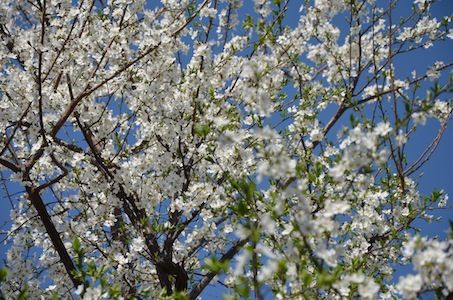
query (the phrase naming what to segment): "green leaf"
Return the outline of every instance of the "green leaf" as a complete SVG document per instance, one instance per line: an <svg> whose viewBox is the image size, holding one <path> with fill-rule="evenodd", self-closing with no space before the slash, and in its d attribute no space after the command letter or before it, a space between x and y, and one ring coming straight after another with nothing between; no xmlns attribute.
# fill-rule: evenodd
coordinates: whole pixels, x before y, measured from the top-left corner
<svg viewBox="0 0 453 300"><path fill-rule="evenodd" d="M286 265L286 261L284 259L280 259L278 263L278 269L276 273L277 277L283 282L287 281L286 280L286 274L288 269Z"/></svg>
<svg viewBox="0 0 453 300"><path fill-rule="evenodd" d="M102 10L101 10L97 11L97 12L96 16L99 20L104 21L108 19L108 15L104 14Z"/></svg>
<svg viewBox="0 0 453 300"><path fill-rule="evenodd" d="M350 121L351 127L355 128L359 123L359 121L352 113L350 116Z"/></svg>
<svg viewBox="0 0 453 300"><path fill-rule="evenodd" d="M243 22L243 28L247 30L248 29L252 29L254 26L253 18L249 15L248 14Z"/></svg>
<svg viewBox="0 0 453 300"><path fill-rule="evenodd" d="M236 212L238 216L244 216L246 215L248 211L248 207L245 201L241 199L241 201L240 199L234 209Z"/></svg>
<svg viewBox="0 0 453 300"><path fill-rule="evenodd" d="M440 191L436 190L432 192L431 195L431 200L432 202L436 202L439 198L441 195L442 197L442 191Z"/></svg>
<svg viewBox="0 0 453 300"><path fill-rule="evenodd" d="M310 274L304 271L303 272L301 275L302 280L305 287L306 287L310 286L313 280L313 276Z"/></svg>
<svg viewBox="0 0 453 300"><path fill-rule="evenodd" d="M226 272L228 269L229 261L226 261L228 260L222 262L220 261L215 257L210 257L205 260L205 264L204 268L211 272L218 273L223 272L221 271Z"/></svg>
<svg viewBox="0 0 453 300"><path fill-rule="evenodd" d="M2 268L0 268L0 282L2 282L6 281L7 276L8 272L8 270L4 267Z"/></svg>
<svg viewBox="0 0 453 300"><path fill-rule="evenodd" d="M203 137L203 138L207 136L211 130L209 126L210 125L204 124L196 124L194 127L194 134L198 136Z"/></svg>
<svg viewBox="0 0 453 300"><path fill-rule="evenodd" d="M450 230L449 237L451 239L453 239L453 220L451 219L449 219Z"/></svg>
<svg viewBox="0 0 453 300"><path fill-rule="evenodd" d="M245 299L250 299L249 295L250 289L248 282L243 276L242 276L237 279L238 283L234 288L234 289L239 295L241 297Z"/></svg>
<svg viewBox="0 0 453 300"><path fill-rule="evenodd" d="M320 287L330 287L335 281L335 276L331 274L322 272L318 276L317 281Z"/></svg>
<svg viewBox="0 0 453 300"><path fill-rule="evenodd" d="M172 295L172 299L177 300L187 300L189 299L188 295L184 292L176 292Z"/></svg>
<svg viewBox="0 0 453 300"><path fill-rule="evenodd" d="M214 101L215 99L215 89L212 87L210 87L209 90L209 95L211 100Z"/></svg>
<svg viewBox="0 0 453 300"><path fill-rule="evenodd" d="M92 277L96 277L97 273L96 275L96 267L93 261L89 261L89 263L88 261L86 265L87 267L87 272L86 270L87 275L91 276Z"/></svg>
<svg viewBox="0 0 453 300"><path fill-rule="evenodd" d="M409 103L410 102L405 102L404 104L406 112L409 113L413 112L412 111L411 107Z"/></svg>
<svg viewBox="0 0 453 300"><path fill-rule="evenodd" d="M28 291L28 286L26 285L22 291L20 293L17 298L17 300L25 300L27 299Z"/></svg>
<svg viewBox="0 0 453 300"><path fill-rule="evenodd" d="M53 293L52 296L52 300L60 300L61 299L59 295L57 293Z"/></svg>
<svg viewBox="0 0 453 300"><path fill-rule="evenodd" d="M118 149L121 149L122 147L122 143L121 139L120 134L116 132L115 135L115 143Z"/></svg>
<svg viewBox="0 0 453 300"><path fill-rule="evenodd" d="M261 231L255 226L254 225L251 229L251 233L250 238L254 243L258 243L261 235Z"/></svg>
<svg viewBox="0 0 453 300"><path fill-rule="evenodd" d="M212 156L208 156L204 158L205 160L214 164L215 163L216 163L213 157Z"/></svg>
<svg viewBox="0 0 453 300"><path fill-rule="evenodd" d="M247 182L247 180L245 179L241 182L242 192L244 193L246 201L249 203L252 201L254 193L256 189L256 184L253 182Z"/></svg>
<svg viewBox="0 0 453 300"><path fill-rule="evenodd" d="M315 174L311 173L308 174L308 179L310 183L312 183L316 182L316 180L317 178Z"/></svg>
<svg viewBox="0 0 453 300"><path fill-rule="evenodd" d="M121 286L118 284L111 286L108 291L110 297L113 298L119 298L117 297L121 296Z"/></svg>
<svg viewBox="0 0 453 300"><path fill-rule="evenodd" d="M73 249L76 253L80 253L81 251L81 245L80 241L77 237L75 238L74 239L72 245Z"/></svg>

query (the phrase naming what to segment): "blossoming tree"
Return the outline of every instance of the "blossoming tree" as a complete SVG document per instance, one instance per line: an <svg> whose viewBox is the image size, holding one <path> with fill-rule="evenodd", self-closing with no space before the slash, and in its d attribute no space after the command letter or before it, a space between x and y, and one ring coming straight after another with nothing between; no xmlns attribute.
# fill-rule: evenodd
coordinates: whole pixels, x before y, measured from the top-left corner
<svg viewBox="0 0 453 300"><path fill-rule="evenodd" d="M400 58L429 47L446 45L453 35L449 16L438 20L430 15L431 1L299 0L250 1L230 0L163 0L159 3L136 0L3 0L0 4L0 108L0 167L7 189L20 189L24 192L1 199L4 208L11 202L11 224L4 237L10 246L0 275L2 294L8 299L168 299L197 299L213 283L222 283L227 299L251 298L265 299L415 298L428 291L448 300L453 297L453 239L442 240L418 236L412 224L430 209L445 205L447 198L441 191L423 196L417 189L418 172L437 147L453 111L447 96L452 91L453 79L448 74L453 62L422 63L422 71L402 73ZM406 156L416 129L430 118L438 119L440 127L436 137L414 161ZM417 273L393 280L394 265L412 262Z"/></svg>

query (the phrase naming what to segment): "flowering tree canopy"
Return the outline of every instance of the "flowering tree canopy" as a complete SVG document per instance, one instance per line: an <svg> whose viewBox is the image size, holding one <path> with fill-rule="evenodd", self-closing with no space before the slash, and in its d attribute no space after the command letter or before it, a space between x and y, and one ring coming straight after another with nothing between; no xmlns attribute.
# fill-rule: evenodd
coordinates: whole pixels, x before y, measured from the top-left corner
<svg viewBox="0 0 453 300"><path fill-rule="evenodd" d="M447 197L441 190L425 195L418 191L419 171L436 149L453 111L448 99L453 87L453 77L448 74L453 62L421 62L416 71L401 72L401 59L425 48L445 46L453 36L450 16L435 19L430 13L431 1L297 0L163 0L159 3L142 0L4 0L0 1L0 129L0 167L8 188L20 186L23 193L9 194L11 223L4 238L10 244L0 278L3 297L10 299L198 299L214 282L223 284L226 298L327 299L416 298L427 291L447 300L453 298L453 237L442 240L420 236L413 221L428 217L427 210L446 206ZM415 160L406 155L416 128L431 118L437 119L440 129ZM411 263L417 272L393 280L395 265ZM2 208L8 205L7 199L2 199Z"/></svg>

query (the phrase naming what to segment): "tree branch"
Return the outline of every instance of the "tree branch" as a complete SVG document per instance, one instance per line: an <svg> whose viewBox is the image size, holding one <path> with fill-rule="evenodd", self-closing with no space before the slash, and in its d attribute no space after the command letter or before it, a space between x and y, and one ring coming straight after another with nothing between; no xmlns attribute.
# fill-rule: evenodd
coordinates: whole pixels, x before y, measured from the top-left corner
<svg viewBox="0 0 453 300"><path fill-rule="evenodd" d="M76 287L84 283L79 280L73 275L77 271L73 262L65 246L48 213L43 200L40 195L38 191L29 186L26 186L26 190L30 199L32 204L36 210L54 247L58 254L65 268L67 273L75 287Z"/></svg>
<svg viewBox="0 0 453 300"><path fill-rule="evenodd" d="M212 280L219 272L208 272L200 282L190 291L189 295L189 299L191 300L195 300ZM221 262L228 261L226 260L231 260L242 248L248 241L249 240L245 239L238 242L227 251L219 260Z"/></svg>

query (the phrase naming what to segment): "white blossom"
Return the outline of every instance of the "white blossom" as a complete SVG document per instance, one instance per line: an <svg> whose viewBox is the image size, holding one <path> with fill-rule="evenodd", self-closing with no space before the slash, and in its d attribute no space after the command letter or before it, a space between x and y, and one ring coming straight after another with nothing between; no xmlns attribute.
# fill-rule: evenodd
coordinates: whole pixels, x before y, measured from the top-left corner
<svg viewBox="0 0 453 300"><path fill-rule="evenodd" d="M438 221L437 209L446 207L448 198L445 192L426 193L420 174L434 147L420 151L420 158L413 157L411 147L426 144L418 135L418 127L432 117L445 126L453 111L448 98L450 63L438 61L440 52L450 50L443 40L452 37L451 17L433 14L429 0L400 1L396 9L378 1L319 0L299 2L253 0L191 1L187 0L45 1L0 0L0 169L9 218L4 227L6 280L0 283L4 299L15 299L25 290L29 299L71 298L82 299L161 299L180 295L206 299L206 290L217 281L228 286L231 298L248 298L245 294L279 299L416 298L420 292L439 292L446 296L453 292L452 241L450 235L433 238L418 235L419 220ZM394 283L395 267L407 263L414 272ZM432 66L425 60L410 60L417 49L423 50L436 61ZM411 62L410 70L400 67Z"/></svg>
<svg viewBox="0 0 453 300"><path fill-rule="evenodd" d="M397 287L400 292L401 290L401 292L405 299L416 299L417 297L417 293L421 290L422 286L422 280L420 276L421 275L408 275L404 277L400 277Z"/></svg>

